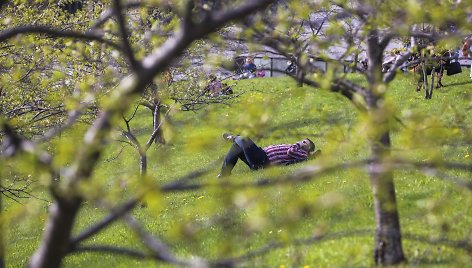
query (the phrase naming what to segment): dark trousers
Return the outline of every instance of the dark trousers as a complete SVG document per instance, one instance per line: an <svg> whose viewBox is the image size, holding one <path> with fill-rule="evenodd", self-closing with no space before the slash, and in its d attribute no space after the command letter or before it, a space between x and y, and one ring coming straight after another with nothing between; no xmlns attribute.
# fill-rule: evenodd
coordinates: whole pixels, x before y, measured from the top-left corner
<svg viewBox="0 0 472 268"><path fill-rule="evenodd" d="M240 159L253 170L265 167L269 163L267 155L262 148L258 147L251 139L244 137L237 136L234 140L233 143L226 156L220 174L223 176L230 175L232 170L237 163L238 159Z"/></svg>

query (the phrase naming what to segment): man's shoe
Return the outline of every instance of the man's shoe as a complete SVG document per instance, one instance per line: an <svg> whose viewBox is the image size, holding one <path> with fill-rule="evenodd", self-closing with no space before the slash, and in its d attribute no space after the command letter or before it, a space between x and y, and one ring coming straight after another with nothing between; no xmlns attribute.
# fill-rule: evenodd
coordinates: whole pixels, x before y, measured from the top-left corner
<svg viewBox="0 0 472 268"><path fill-rule="evenodd" d="M230 175L226 174L226 175L222 173L220 173L217 175L217 179L221 179L225 177L228 177Z"/></svg>
<svg viewBox="0 0 472 268"><path fill-rule="evenodd" d="M223 135L223 139L225 139L225 140L233 142L236 136L237 135L234 135L230 133L224 133Z"/></svg>

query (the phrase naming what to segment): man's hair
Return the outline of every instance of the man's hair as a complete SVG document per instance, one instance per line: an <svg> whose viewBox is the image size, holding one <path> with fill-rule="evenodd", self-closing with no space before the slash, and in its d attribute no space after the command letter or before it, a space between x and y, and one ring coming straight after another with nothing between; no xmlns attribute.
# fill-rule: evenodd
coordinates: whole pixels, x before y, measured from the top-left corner
<svg viewBox="0 0 472 268"><path fill-rule="evenodd" d="M315 149L315 145L313 141L308 138L305 139L308 140L310 143L310 148L311 146L310 151L311 152L313 152Z"/></svg>

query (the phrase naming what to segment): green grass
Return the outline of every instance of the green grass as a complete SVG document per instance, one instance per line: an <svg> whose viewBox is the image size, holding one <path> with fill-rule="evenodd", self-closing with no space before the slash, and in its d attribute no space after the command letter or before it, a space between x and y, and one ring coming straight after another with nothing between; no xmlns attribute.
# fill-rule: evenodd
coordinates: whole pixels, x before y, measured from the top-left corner
<svg viewBox="0 0 472 268"><path fill-rule="evenodd" d="M339 170L303 184L237 190L219 187L216 178L221 158L230 146L221 139L221 133L231 131L251 136L260 146L278 143L291 143L306 137L313 137L317 147L323 150L322 158L291 166L274 168L253 172L240 163L234 169L231 182L253 182L259 178L283 175L309 164L334 164L368 157L369 151L364 133L366 125L363 115L356 111L351 103L338 94L308 87L299 88L289 78L266 78L239 81L234 87L235 92L246 92L229 105L213 105L197 112L174 112L164 126L169 145L163 146L152 146L148 152L148 177L145 183L138 178L138 153L128 146L113 162L102 161L90 182L81 187L90 199L78 215L74 233L78 233L104 216L106 212L93 201L103 197L112 204L120 203L130 197L136 189L148 189L147 207L136 209L133 213L149 231L167 243L178 256L187 257L197 256L212 259L240 255L275 241L285 246L244 263L242 267L360 267L373 266L373 232L375 228L372 199L368 177L364 169ZM415 92L415 86L411 77L398 78L388 89L387 101L389 109L395 112L398 120L392 120L392 141L394 154L416 160L440 159L470 163L471 141L467 126L471 125L472 89L467 70L459 75L443 78L447 87L435 91L432 100L424 100L424 94ZM464 266L472 260L465 250L455 248L447 243L432 244L412 238L416 236L431 240L443 238L456 241L471 238L472 215L471 210L472 198L469 192L451 183L415 170L399 170L394 173L402 230L405 235L403 246L409 262L404 266L437 267L451 267ZM7 202L5 213L10 220L7 232L7 267L23 267L38 245L47 215L47 204L31 199L25 206ZM108 254L83 253L67 256L63 267L167 267L159 263L135 260ZM215 184L202 190L180 193L163 194L152 190L154 185L161 185L202 167L212 167L212 171L195 182ZM93 238L86 244L108 244L140 249L144 249L139 239L120 221ZM151 133L151 119L148 110L139 110L139 121L131 123L143 143ZM336 237L311 244L296 246L290 245L294 240L306 238L319 233L329 233L347 232L346 237ZM103 159L114 157L121 147L117 144L110 147ZM470 174L454 171L449 173L470 180ZM44 197L46 190L40 186L34 190Z"/></svg>

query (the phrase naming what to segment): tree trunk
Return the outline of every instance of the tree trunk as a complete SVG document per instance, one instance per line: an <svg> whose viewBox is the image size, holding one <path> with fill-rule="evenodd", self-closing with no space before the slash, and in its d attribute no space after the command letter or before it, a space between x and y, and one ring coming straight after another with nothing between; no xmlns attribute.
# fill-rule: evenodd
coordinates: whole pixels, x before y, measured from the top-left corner
<svg viewBox="0 0 472 268"><path fill-rule="evenodd" d="M57 198L55 202L51 207L50 215L42 241L39 248L32 257L28 265L29 268L56 268L60 267L62 261L68 250L68 245L74 221L81 204L82 200L78 198L74 198L70 200L61 198Z"/></svg>
<svg viewBox="0 0 472 268"><path fill-rule="evenodd" d="M299 68L298 66L296 67L297 85L299 87L303 87L303 82L305 75L304 70L303 72L303 68Z"/></svg>
<svg viewBox="0 0 472 268"><path fill-rule="evenodd" d="M140 153L140 173L141 177L145 175L146 175L147 171L147 158L146 153Z"/></svg>
<svg viewBox="0 0 472 268"><path fill-rule="evenodd" d="M160 103L158 100L154 100L153 120L153 129L159 128L155 141L155 143L165 144L165 138L164 140L162 129L160 115Z"/></svg>
<svg viewBox="0 0 472 268"><path fill-rule="evenodd" d="M396 201L394 184L392 171L379 166L385 158L389 158L391 151L390 132L388 124L388 116L379 105L384 97L384 91L380 88L382 79L382 73L381 75L383 51L386 48L379 45L379 35L377 31L371 31L367 42L368 46L367 53L369 61L368 80L370 86L370 90L366 96L366 104L370 114L369 115L373 122L371 127L375 129L374 133L371 133L369 137L372 154L372 161L369 168L369 174L373 193L374 207L376 226L374 255L375 263L379 265L390 265L399 263L405 260L402 247L401 233Z"/></svg>
<svg viewBox="0 0 472 268"><path fill-rule="evenodd" d="M430 90L428 96L427 94L427 99L431 99L432 97L434 86L434 81L435 67L432 67L431 78Z"/></svg>
<svg viewBox="0 0 472 268"><path fill-rule="evenodd" d="M388 265L397 264L405 260L402 247L401 231L400 227L399 218L396 201L395 190L392 171L379 168L379 164L381 164L382 158L390 154L390 138L388 130L381 137L379 141L373 141L371 145L374 159L369 171L373 194L374 205L376 225L375 242L374 256L376 265Z"/></svg>
<svg viewBox="0 0 472 268"><path fill-rule="evenodd" d="M423 85L425 92L425 99L429 98L428 97L428 89L429 91L428 84L428 77L426 67L426 63L424 63L423 68Z"/></svg>
<svg viewBox="0 0 472 268"><path fill-rule="evenodd" d="M356 73L357 71L357 64L359 61L359 54L356 53L354 56L353 67L352 65L351 71L352 73Z"/></svg>

